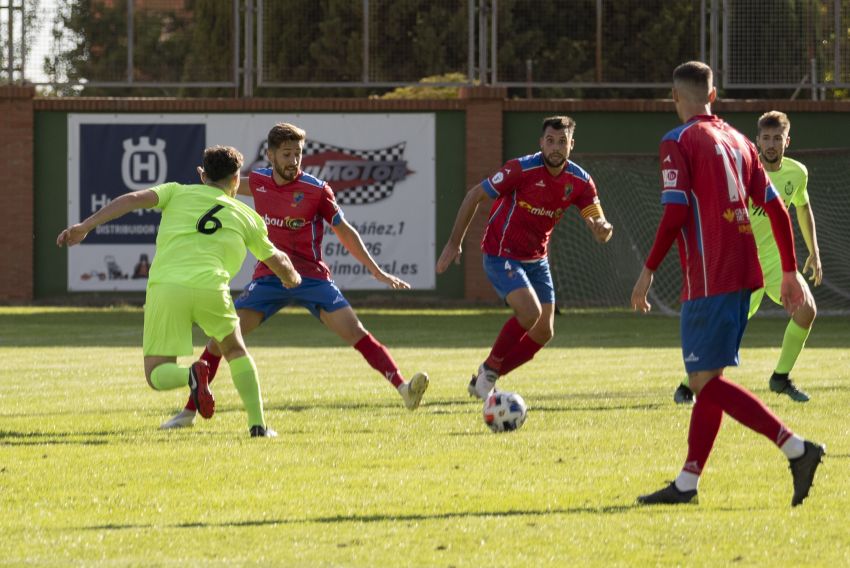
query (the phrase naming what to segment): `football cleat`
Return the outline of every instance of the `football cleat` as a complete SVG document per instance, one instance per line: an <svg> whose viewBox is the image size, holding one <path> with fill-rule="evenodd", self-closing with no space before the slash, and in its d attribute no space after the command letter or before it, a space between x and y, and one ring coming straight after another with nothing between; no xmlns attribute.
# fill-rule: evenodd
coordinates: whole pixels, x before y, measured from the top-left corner
<svg viewBox="0 0 850 568"><path fill-rule="evenodd" d="M190 427L194 425L196 414L196 412L185 409L160 425L159 429L163 430Z"/></svg>
<svg viewBox="0 0 850 568"><path fill-rule="evenodd" d="M770 390L778 394L785 394L794 401L803 403L809 401L810 397L803 391L797 388L787 374L783 374L773 373L769 381L769 386Z"/></svg>
<svg viewBox="0 0 850 568"><path fill-rule="evenodd" d="M215 400L212 393L209 388L208 380L209 374L209 367L207 362L199 360L192 364L189 373L189 385L192 398L198 412L203 418L208 419L212 417L215 411Z"/></svg>
<svg viewBox="0 0 850 568"><path fill-rule="evenodd" d="M277 432L272 429L259 425L255 425L250 427L249 432L252 438L258 437L273 438L278 437Z"/></svg>
<svg viewBox="0 0 850 568"><path fill-rule="evenodd" d="M815 473L826 452L826 447L809 441L804 441L804 454L798 458L790 460L789 466L792 472L794 492L792 499L792 508L800 505L806 498L813 483Z"/></svg>
<svg viewBox="0 0 850 568"><path fill-rule="evenodd" d="M674 393L673 399L676 404L685 405L691 405L695 403L695 397L693 391L687 386L683 384L680 384Z"/></svg>
<svg viewBox="0 0 850 568"><path fill-rule="evenodd" d="M409 382L399 386L398 391L402 398L407 409L412 411L417 409L420 405L423 396L429 385L429 376L425 373L416 373Z"/></svg>
<svg viewBox="0 0 850 568"><path fill-rule="evenodd" d="M646 505L667 504L690 504L688 503L698 504L697 490L681 491L675 486L675 482L671 482L668 486L660 490L650 494L640 496L636 499L638 504Z"/></svg>
<svg viewBox="0 0 850 568"><path fill-rule="evenodd" d="M482 400L486 400L489 395L495 388L495 383L499 377L498 373L482 363L479 367L477 375L473 375L467 390L469 394Z"/></svg>

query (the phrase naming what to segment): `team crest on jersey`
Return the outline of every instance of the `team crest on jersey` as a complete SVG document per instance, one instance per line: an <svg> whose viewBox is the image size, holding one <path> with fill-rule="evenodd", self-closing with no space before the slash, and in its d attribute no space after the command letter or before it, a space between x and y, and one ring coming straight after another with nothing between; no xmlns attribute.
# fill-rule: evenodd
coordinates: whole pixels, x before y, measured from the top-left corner
<svg viewBox="0 0 850 568"><path fill-rule="evenodd" d="M675 169L662 169L663 184L664 188L675 188L677 185L679 172Z"/></svg>
<svg viewBox="0 0 850 568"><path fill-rule="evenodd" d="M304 192L295 192L293 195L293 200L291 204L292 207L297 207L299 203L303 200L304 196Z"/></svg>
<svg viewBox="0 0 850 568"><path fill-rule="evenodd" d="M336 200L342 205L365 205L383 200L391 196L396 184L415 172L408 168L404 156L406 141L385 148L369 149L348 149L308 139L303 145L302 171L330 184L335 194ZM255 161L243 168L243 174L247 175L251 170L272 167L267 158L267 140L260 143Z"/></svg>
<svg viewBox="0 0 850 568"><path fill-rule="evenodd" d="M569 183L565 185L563 199L565 200L569 198L574 189L572 184Z"/></svg>
<svg viewBox="0 0 850 568"><path fill-rule="evenodd" d="M794 190L794 186L793 186L792 182L788 181L785 186L784 190L785 194L789 196L793 194Z"/></svg>

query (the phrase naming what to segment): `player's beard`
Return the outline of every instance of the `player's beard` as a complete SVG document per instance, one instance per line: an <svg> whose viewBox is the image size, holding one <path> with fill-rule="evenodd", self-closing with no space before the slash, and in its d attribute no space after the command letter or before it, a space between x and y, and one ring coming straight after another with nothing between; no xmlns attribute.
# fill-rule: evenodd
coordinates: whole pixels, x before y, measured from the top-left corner
<svg viewBox="0 0 850 568"><path fill-rule="evenodd" d="M275 171L280 177L286 181L291 182L297 177L299 168L297 166L293 166L281 167L276 161L273 165Z"/></svg>
<svg viewBox="0 0 850 568"><path fill-rule="evenodd" d="M770 164L775 164L779 162L781 158L781 157L778 153L774 153L774 157L771 159L766 153L762 152L761 155L762 160Z"/></svg>
<svg viewBox="0 0 850 568"><path fill-rule="evenodd" d="M553 153L548 155L548 156L544 154L544 161L546 165L552 168L559 168L563 166L566 160L565 156L555 153ZM556 159L552 159L553 154L558 157Z"/></svg>

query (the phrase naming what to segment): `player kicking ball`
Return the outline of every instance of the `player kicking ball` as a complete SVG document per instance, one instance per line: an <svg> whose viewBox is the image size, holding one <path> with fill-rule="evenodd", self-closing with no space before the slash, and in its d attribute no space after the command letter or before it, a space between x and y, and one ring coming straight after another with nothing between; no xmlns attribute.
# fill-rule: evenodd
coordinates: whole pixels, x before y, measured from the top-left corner
<svg viewBox="0 0 850 568"><path fill-rule="evenodd" d="M239 193L253 197L255 210L265 220L271 242L287 253L302 277L301 284L295 287L284 286L279 277L263 262L257 262L252 280L235 302L242 334L247 335L280 310L289 305L301 305L344 341L355 348L373 368L395 388L407 409L414 410L418 408L429 383L427 373L417 373L407 382L386 347L365 329L349 303L332 279L330 271L322 256L322 240L327 222L346 249L367 268L376 279L393 289L410 289L408 283L382 270L369 253L356 229L347 222L329 184L302 171L300 167L306 132L293 124L279 123L269 131L267 157L272 167L254 170L239 184ZM190 398L183 410L161 425L162 430L193 425L198 405ZM209 365L211 382L215 376L221 359L221 347L214 341L210 341L200 359Z"/></svg>
<svg viewBox="0 0 850 568"><path fill-rule="evenodd" d="M529 361L550 341L554 334L555 294L548 259L548 248L551 232L570 206L576 206L590 231L598 242L605 243L612 237L613 226L605 220L593 180L587 172L569 159L574 143L575 120L566 116L555 116L544 119L537 153L509 161L496 173L468 191L459 209L451 235L436 264L436 273L444 273L453 262L459 265L465 234L479 204L488 199L494 200L481 245L485 273L500 297L512 308L514 315L505 324L497 337L487 358L479 367L468 386L469 395L485 399L494 388L497 380Z"/></svg>

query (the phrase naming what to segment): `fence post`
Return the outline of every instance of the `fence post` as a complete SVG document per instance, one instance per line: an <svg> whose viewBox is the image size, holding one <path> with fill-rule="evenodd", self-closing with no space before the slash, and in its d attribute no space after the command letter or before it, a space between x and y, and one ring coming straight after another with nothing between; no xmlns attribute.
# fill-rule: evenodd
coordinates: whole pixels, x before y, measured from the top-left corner
<svg viewBox="0 0 850 568"><path fill-rule="evenodd" d="M254 0L245 0L244 34L245 48L243 70L243 97L248 98L253 97L254 77L253 79L254 61Z"/></svg>
<svg viewBox="0 0 850 568"><path fill-rule="evenodd" d="M466 100L466 185L463 192L476 185L503 165L502 149L503 127L503 107L507 92L507 88L481 87L462 87L459 97ZM470 225L464 244L464 296L466 300L481 301L497 301L498 299L482 270L482 257L479 245L483 234L488 214L488 207L480 207Z"/></svg>
<svg viewBox="0 0 850 568"><path fill-rule="evenodd" d="M4 157L5 170L15 173L5 179L4 204L4 238L0 240L0 302L25 302L33 300L34 284L34 194L33 164L34 141L34 86L0 86L0 152Z"/></svg>

